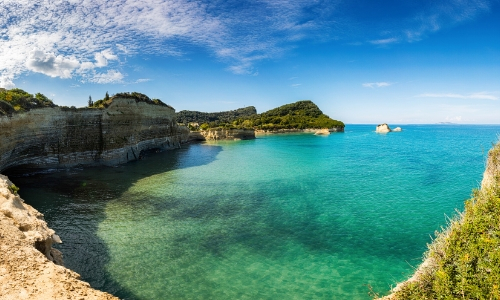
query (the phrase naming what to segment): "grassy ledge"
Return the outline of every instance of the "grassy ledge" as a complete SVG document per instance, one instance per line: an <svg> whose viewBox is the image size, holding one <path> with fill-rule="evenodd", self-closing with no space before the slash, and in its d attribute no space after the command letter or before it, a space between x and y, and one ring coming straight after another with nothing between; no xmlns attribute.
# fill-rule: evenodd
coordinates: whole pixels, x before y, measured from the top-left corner
<svg viewBox="0 0 500 300"><path fill-rule="evenodd" d="M474 190L472 198L466 201L464 212L451 220L447 228L441 232L436 233L436 239L428 246L428 250L424 256L424 261L412 278L397 285L392 294L382 299L500 299L500 157L500 142L489 151L487 167L484 177L481 190Z"/></svg>

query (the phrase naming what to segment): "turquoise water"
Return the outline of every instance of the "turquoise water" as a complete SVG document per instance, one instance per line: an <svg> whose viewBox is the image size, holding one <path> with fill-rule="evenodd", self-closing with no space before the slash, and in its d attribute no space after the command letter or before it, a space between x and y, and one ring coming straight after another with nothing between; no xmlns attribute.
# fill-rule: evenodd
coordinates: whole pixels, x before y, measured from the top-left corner
<svg viewBox="0 0 500 300"><path fill-rule="evenodd" d="M488 149L498 140L500 126L406 125L400 133L375 134L373 125L347 125L345 133L322 136L299 134L261 136L255 140L193 144L177 150L150 155L143 160L112 168L74 169L13 178L26 202L40 210L65 243L57 247L64 252L66 265L79 273L94 287L105 290L125 299L370 299L369 290L385 295L392 285L406 278L419 263L433 232L446 224L446 216L453 216L456 209L461 210L472 189L479 186Z"/></svg>

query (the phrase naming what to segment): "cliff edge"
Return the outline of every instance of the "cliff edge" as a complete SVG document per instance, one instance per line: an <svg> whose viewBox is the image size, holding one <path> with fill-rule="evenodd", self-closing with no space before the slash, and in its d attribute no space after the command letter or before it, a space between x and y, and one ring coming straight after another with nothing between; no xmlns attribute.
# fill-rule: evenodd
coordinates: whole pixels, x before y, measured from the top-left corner
<svg viewBox="0 0 500 300"><path fill-rule="evenodd" d="M489 151L486 169L484 173L480 190L474 190L472 198L466 201L464 212L450 221L446 229L436 234L434 241L428 245L428 250L425 254L423 262L411 278L399 284L392 290L392 294L383 298L387 300L404 299L500 299L500 157L500 142Z"/></svg>
<svg viewBox="0 0 500 300"><path fill-rule="evenodd" d="M113 99L106 108L71 108L59 107L35 109L22 113L5 116L0 116L0 172L10 167L19 166L31 168L46 168L69 167L80 165L114 165L139 159L144 151L155 149L165 150L178 147L188 140L189 129L183 126L178 126L175 117L175 110L167 105L161 106L138 101L130 98L122 98L118 97Z"/></svg>
<svg viewBox="0 0 500 300"><path fill-rule="evenodd" d="M15 187L6 176L0 175L0 299L103 299L119 299L109 294L92 289L88 283L79 280L80 275L62 266L62 254L51 246L54 242L60 242L59 237L47 226L42 214L29 205L25 204L15 191Z"/></svg>

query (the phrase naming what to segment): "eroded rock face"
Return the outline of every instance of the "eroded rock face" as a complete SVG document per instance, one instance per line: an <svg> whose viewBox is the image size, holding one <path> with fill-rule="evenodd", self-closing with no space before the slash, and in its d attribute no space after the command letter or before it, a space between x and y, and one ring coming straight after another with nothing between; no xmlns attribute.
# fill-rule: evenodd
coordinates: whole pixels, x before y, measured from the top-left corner
<svg viewBox="0 0 500 300"><path fill-rule="evenodd" d="M141 155L141 151L157 148L161 150L175 148L188 139L189 131L186 127L178 126L175 120L175 110L169 107L153 105L142 102L137 102L133 99L115 98L109 107L105 109L95 109L46 108L34 110L20 114L16 114L11 117L0 117L0 171L13 166L19 166L44 168L51 167L69 167L77 165L114 165L138 159Z"/></svg>

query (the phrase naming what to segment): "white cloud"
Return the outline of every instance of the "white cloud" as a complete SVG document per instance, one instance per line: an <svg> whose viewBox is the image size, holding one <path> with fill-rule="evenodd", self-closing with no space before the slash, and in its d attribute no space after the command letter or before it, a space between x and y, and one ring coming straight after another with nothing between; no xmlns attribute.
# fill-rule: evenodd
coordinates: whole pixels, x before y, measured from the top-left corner
<svg viewBox="0 0 500 300"><path fill-rule="evenodd" d="M0 88L11 89L15 87L15 84L13 83L12 78L7 76L1 75L0 76Z"/></svg>
<svg viewBox="0 0 500 300"><path fill-rule="evenodd" d="M480 92L478 93L474 93L466 95L461 94L447 93L429 93L421 94L414 97L427 98L445 98L466 99L470 99L491 100L498 100L499 98L498 96L488 93L484 92Z"/></svg>
<svg viewBox="0 0 500 300"><path fill-rule="evenodd" d="M139 83L148 82L152 80L148 78L140 78L142 79L138 79L134 82L137 83Z"/></svg>
<svg viewBox="0 0 500 300"><path fill-rule="evenodd" d="M303 85L301 84L292 84L291 87L297 87Z"/></svg>
<svg viewBox="0 0 500 300"><path fill-rule="evenodd" d="M124 77L124 75L118 71L114 70L109 70L105 73L96 73L91 80L92 82L97 83L103 84L114 83L121 83Z"/></svg>
<svg viewBox="0 0 500 300"><path fill-rule="evenodd" d="M108 65L108 60L116 60L119 58L115 55L114 55L110 49L106 49L106 50L96 53L95 54L95 62L96 60L95 66L98 67L104 67Z"/></svg>
<svg viewBox="0 0 500 300"><path fill-rule="evenodd" d="M54 53L46 52L37 49L33 49L29 54L26 64L27 68L32 71L44 74L52 77L71 78L74 70L80 66L80 62L73 57L64 57L60 55L55 55Z"/></svg>
<svg viewBox="0 0 500 300"><path fill-rule="evenodd" d="M378 87L378 88L383 87L387 87L393 84L394 83L386 82L376 82L372 83L363 83L362 86L365 87L371 88Z"/></svg>

